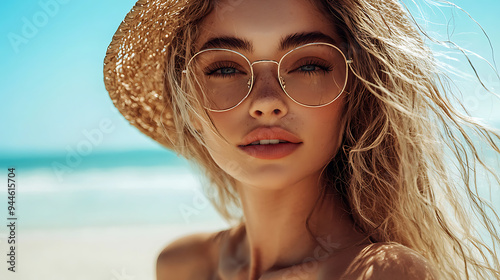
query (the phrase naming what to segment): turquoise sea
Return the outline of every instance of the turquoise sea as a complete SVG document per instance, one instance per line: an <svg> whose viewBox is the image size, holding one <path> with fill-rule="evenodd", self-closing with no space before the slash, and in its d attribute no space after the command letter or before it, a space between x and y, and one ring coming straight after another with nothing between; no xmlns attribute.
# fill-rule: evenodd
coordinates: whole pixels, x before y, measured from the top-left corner
<svg viewBox="0 0 500 280"><path fill-rule="evenodd" d="M19 227L23 229L42 229L117 226L150 225L163 225L170 224L185 225L202 221L220 220L210 204L202 192L199 178L186 162L170 152L160 150L158 151L140 151L120 153L98 153L83 157L79 161L69 153L59 156L0 159L1 172L0 176L7 180L7 168L14 167L16 183L16 215ZM1 204L7 205L6 192L2 192L0 198ZM5 216L7 211L0 211L0 217Z"/></svg>

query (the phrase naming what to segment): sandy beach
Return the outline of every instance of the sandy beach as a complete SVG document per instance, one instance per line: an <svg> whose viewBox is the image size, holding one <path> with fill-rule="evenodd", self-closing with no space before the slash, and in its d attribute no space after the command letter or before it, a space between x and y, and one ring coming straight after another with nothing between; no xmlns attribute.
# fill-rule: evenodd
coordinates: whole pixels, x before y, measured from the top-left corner
<svg viewBox="0 0 500 280"><path fill-rule="evenodd" d="M158 254L167 244L177 238L191 233L202 232L210 232L227 228L227 224L222 221L208 224L196 223L184 225L154 226L147 225L141 226L63 229L19 231L17 240L18 248L16 264L16 272L12 273L7 270L8 263L3 262L0 274L0 279L15 280L143 280L155 279L155 265ZM7 252L7 243L1 242L1 252Z"/></svg>

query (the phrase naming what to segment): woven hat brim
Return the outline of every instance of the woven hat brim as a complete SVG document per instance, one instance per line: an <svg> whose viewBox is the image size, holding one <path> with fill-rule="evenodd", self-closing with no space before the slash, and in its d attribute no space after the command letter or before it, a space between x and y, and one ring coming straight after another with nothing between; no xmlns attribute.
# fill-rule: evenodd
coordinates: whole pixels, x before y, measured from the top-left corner
<svg viewBox="0 0 500 280"><path fill-rule="evenodd" d="M139 0L127 15L114 35L108 48L104 61L104 80L105 86L115 106L125 118L142 132L167 148L173 149L175 145L174 135L176 130L172 120L172 111L170 95L165 89L164 82L167 47L170 41L169 37L178 25L179 13L183 6L183 1Z"/></svg>

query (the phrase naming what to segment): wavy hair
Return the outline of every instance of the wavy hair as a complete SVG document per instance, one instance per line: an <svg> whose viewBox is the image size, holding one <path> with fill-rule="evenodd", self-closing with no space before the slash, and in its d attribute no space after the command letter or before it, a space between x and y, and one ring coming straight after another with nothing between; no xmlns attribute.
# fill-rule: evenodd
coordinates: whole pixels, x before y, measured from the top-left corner
<svg viewBox="0 0 500 280"><path fill-rule="evenodd" d="M497 133L461 113L453 106L450 98L449 79L439 71L434 54L424 42L425 34L397 0L310 0L330 19L338 34L343 38L348 54L355 61L351 64L343 118L345 132L341 148L322 173L322 193L318 201L326 198L325 193L339 193L345 205L359 230L376 242L396 242L417 251L435 266L442 279L479 279L500 278L500 266L497 251L500 246L500 239L497 229L500 220L494 210L477 193L476 166L483 166L499 183L499 180L480 155L472 139L478 136L498 154L500 151L496 143L500 137ZM234 179L225 173L211 158L197 129L200 124L215 129L194 90L195 86L182 78L182 71L195 51L194 43L199 34L198 28L204 17L217 8L218 1L177 1L172 3L179 6L178 28L171 34L166 63L165 86L169 94L165 99L173 109L173 121L178 128L176 152L198 163L209 181L206 188L207 194L220 214L229 221L243 221L239 199L234 187ZM491 246L482 241L473 230L478 226L469 221L471 211L478 218L476 222L490 234ZM453 177L453 166L460 175L459 181Z"/></svg>

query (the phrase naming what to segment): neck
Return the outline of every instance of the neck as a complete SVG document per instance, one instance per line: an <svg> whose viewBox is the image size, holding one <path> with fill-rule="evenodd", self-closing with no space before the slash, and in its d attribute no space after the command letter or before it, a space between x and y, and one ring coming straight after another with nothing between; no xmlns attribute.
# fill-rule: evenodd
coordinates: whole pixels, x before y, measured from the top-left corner
<svg viewBox="0 0 500 280"><path fill-rule="evenodd" d="M317 201L319 194L319 189L316 177L284 188L272 189L273 190L244 185L239 185L238 190L242 203L245 218L245 222L241 229L241 235L242 261L248 269L250 279L254 279L266 272L288 267L316 258L319 261L337 248L343 247L354 239L359 240L360 235L354 232L352 221L340 205L339 200L330 195L323 203ZM306 228L306 221L311 213L309 223L314 239Z"/></svg>

